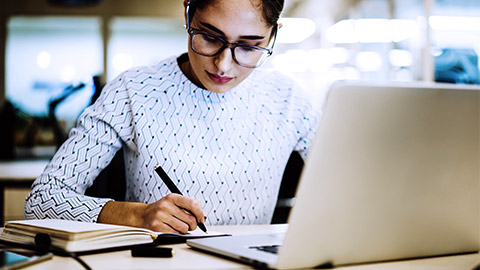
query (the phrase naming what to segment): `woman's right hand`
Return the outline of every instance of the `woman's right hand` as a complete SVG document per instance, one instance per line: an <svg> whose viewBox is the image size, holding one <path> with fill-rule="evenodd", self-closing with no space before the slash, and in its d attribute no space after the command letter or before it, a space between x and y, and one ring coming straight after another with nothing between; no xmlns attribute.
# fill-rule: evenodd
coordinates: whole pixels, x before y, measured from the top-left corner
<svg viewBox="0 0 480 270"><path fill-rule="evenodd" d="M197 200L185 197L181 195L172 193L153 203L147 205L143 212L143 222L142 226L158 232L167 232L180 233L184 234L197 228L197 223L204 223L204 214L200 202ZM188 210L192 213L189 213L185 210Z"/></svg>
<svg viewBox="0 0 480 270"><path fill-rule="evenodd" d="M200 203L198 200L185 197L181 195L172 193L153 203L147 204L131 202L124 202L110 201L104 206L97 220L100 223L105 223L141 227L149 229L158 232L182 233L183 234L196 229L198 223L204 223L204 214ZM189 210L192 214L189 213L185 210Z"/></svg>

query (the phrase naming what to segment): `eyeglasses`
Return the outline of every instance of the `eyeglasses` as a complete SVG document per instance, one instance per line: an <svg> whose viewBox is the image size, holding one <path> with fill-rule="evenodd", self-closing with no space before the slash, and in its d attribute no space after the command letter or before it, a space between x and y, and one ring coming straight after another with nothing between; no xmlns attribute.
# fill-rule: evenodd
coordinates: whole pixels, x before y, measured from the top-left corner
<svg viewBox="0 0 480 270"><path fill-rule="evenodd" d="M269 48L267 48L251 45L236 43L230 43L219 37L198 29L196 29L190 26L188 5L187 7L187 31L191 38L191 47L193 51L200 55L211 57L219 55L225 48L230 48L231 50L233 60L240 66L248 68L255 68L260 66L268 57L272 55L273 51L272 49L275 42L278 27L274 26L272 30L271 36L273 36Z"/></svg>

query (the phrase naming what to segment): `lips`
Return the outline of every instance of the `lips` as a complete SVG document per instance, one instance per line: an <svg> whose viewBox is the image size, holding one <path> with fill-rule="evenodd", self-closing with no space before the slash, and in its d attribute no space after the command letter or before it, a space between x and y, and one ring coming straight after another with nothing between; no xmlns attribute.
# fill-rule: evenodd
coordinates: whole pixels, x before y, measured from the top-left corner
<svg viewBox="0 0 480 270"><path fill-rule="evenodd" d="M210 79L214 82L218 84L223 84L227 83L233 79L233 77L226 76L222 76L217 74L213 74L208 72L207 73Z"/></svg>

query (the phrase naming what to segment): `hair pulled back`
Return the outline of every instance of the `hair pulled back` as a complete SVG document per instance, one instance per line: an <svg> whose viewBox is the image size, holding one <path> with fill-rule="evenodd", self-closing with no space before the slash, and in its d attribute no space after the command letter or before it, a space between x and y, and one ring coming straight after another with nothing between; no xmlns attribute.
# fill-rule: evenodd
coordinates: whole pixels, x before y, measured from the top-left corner
<svg viewBox="0 0 480 270"><path fill-rule="evenodd" d="M263 16L265 21L271 26L276 25L284 6L284 0L250 0L253 4L258 4L262 11ZM196 9L200 9L200 10L205 8L217 0L190 0L190 14L188 14L190 21L191 21L194 13Z"/></svg>

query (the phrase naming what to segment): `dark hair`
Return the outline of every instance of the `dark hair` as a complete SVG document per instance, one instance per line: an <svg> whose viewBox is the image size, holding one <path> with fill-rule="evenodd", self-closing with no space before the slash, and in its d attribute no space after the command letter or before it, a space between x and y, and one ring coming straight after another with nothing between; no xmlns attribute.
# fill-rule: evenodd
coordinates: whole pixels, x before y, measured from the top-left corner
<svg viewBox="0 0 480 270"><path fill-rule="evenodd" d="M284 0L249 0L252 2L259 2L260 7L262 11L264 19L268 24L272 26L276 25L284 6ZM194 13L196 9L203 9L210 4L212 4L214 0L190 0L190 11L188 15L191 22Z"/></svg>

